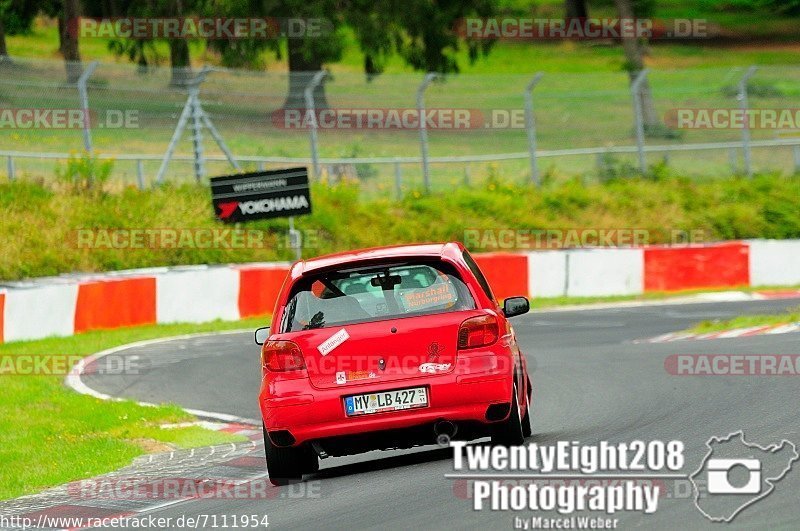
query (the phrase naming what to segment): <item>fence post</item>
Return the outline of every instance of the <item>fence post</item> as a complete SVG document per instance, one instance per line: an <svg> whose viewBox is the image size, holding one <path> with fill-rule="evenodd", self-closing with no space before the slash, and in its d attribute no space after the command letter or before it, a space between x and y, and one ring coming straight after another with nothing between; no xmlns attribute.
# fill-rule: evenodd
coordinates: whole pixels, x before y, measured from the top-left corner
<svg viewBox="0 0 800 531"><path fill-rule="evenodd" d="M302 257L302 233L295 229L294 221L294 217L290 216L288 219L289 223L289 242L290 246L294 251L295 256L295 260L300 260Z"/></svg>
<svg viewBox="0 0 800 531"><path fill-rule="evenodd" d="M540 186L536 155L536 132L535 117L533 111L533 90L543 76L543 72L538 72L528 83L524 94L526 126L527 133L531 172L531 180L536 186Z"/></svg>
<svg viewBox="0 0 800 531"><path fill-rule="evenodd" d="M471 180L471 165L468 161L465 165L464 172L464 185L468 187L470 186Z"/></svg>
<svg viewBox="0 0 800 531"><path fill-rule="evenodd" d="M13 157L9 155L7 159L7 165L8 177L10 181L16 180L15 179L15 166Z"/></svg>
<svg viewBox="0 0 800 531"><path fill-rule="evenodd" d="M642 174L646 174L646 162L644 150L644 128L642 103L640 87L646 78L648 69L643 69L638 74L630 85L631 89L635 116L635 127L639 167Z"/></svg>
<svg viewBox="0 0 800 531"><path fill-rule="evenodd" d="M428 140L426 123L424 118L425 112L424 92L433 80L438 77L438 73L428 72L417 90L416 96L419 124L422 161L423 169L423 180L425 191L430 193L430 177L428 155Z"/></svg>
<svg viewBox="0 0 800 531"><path fill-rule="evenodd" d="M136 162L137 179L137 183L140 190L144 190L145 186L144 177L144 173L143 162L140 158Z"/></svg>
<svg viewBox="0 0 800 531"><path fill-rule="evenodd" d="M77 84L82 114L82 123L84 147L85 151L92 155L93 149L90 128L91 123L89 113L89 109L87 85L89 79L99 65L99 61L93 61L86 67L78 79Z"/></svg>
<svg viewBox="0 0 800 531"><path fill-rule="evenodd" d="M166 151L155 180L156 184L162 184L170 160L187 124L191 119L193 132L194 162L196 179L200 180L204 171L204 166L200 128L202 124L201 118L206 118L202 115L199 100L199 87L210 71L210 67L204 67L196 77L186 82L188 90L188 96L177 125ZM227 148L222 150L227 152ZM209 122L204 119L202 121Z"/></svg>
<svg viewBox="0 0 800 531"><path fill-rule="evenodd" d="M752 171L751 148L750 142L751 138L749 126L749 121L746 114L749 106L748 101L748 90L747 85L750 79L756 72L758 66L751 66L745 73L739 81L737 98L740 103L740 107L743 111L744 116L742 132L742 143L744 158L744 166L745 172L748 177L752 177Z"/></svg>
<svg viewBox="0 0 800 531"><path fill-rule="evenodd" d="M317 131L318 125L315 110L314 91L327 75L327 71L318 71L312 78L304 90L304 98L309 120L310 130L309 129L312 161L314 176L317 180L321 177L318 148L318 140Z"/></svg>
<svg viewBox="0 0 800 531"><path fill-rule="evenodd" d="M191 113L192 140L194 159L194 171L197 183L201 181L205 173L205 164L202 140L202 134L201 113L199 104L197 103L199 98L199 85L203 80L196 80L196 82L191 83L188 88L189 92L189 98L195 102L192 108Z"/></svg>
<svg viewBox="0 0 800 531"><path fill-rule="evenodd" d="M396 197L399 201L402 197L402 173L401 166L399 161L395 160L394 165L395 189Z"/></svg>
<svg viewBox="0 0 800 531"><path fill-rule="evenodd" d="M738 167L737 152L735 148L729 148L728 153L729 163L733 172L735 173L738 171Z"/></svg>
<svg viewBox="0 0 800 531"><path fill-rule="evenodd" d="M796 174L800 174L800 145L795 145L793 148L794 169L794 173Z"/></svg>

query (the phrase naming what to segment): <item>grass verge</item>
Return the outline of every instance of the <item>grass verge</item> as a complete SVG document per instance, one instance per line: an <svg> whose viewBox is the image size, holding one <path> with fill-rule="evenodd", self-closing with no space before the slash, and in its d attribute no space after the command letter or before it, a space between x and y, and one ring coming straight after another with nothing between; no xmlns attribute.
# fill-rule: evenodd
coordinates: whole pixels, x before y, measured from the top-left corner
<svg viewBox="0 0 800 531"><path fill-rule="evenodd" d="M314 213L297 219L297 228L304 231L304 257L357 248L429 241L463 241L471 251L515 250L498 246L497 230L637 229L647 232L646 244L669 243L675 231L699 231L704 242L748 238L800 239L799 178L762 174L751 179L741 178L700 181L665 175L651 180L620 178L589 185L576 179L560 184L549 183L539 189L494 178L480 185L427 194L414 190L400 200L359 198L359 184L349 181L331 185L320 183L312 184ZM287 220L263 220L246 225L261 238L251 245L226 239L231 245L186 242L169 246L145 239L141 245L122 238L119 246L109 239L109 234L95 229L231 229L214 220L208 188L194 184L165 186L143 191L131 188L90 193L53 188L34 183L16 182L0 184L0 237L5 242L0 259L0 279L17 279L75 272L91 272L161 266L283 260L294 258L286 242ZM495 236L490 238L468 236L476 234ZM88 233L88 240L77 238Z"/></svg>
<svg viewBox="0 0 800 531"><path fill-rule="evenodd" d="M701 289L685 290L674 292L652 292L636 295L626 295L591 297L559 297L530 299L530 306L532 310L540 309L544 310L562 306L566 307L618 302L639 302L678 299L706 293L716 293L734 291L748 293L789 290L800 289L800 285L795 286L766 286L756 287L744 286L713 289L705 288Z"/></svg>
<svg viewBox="0 0 800 531"><path fill-rule="evenodd" d="M162 429L163 424L190 421L194 418L175 405L144 407L130 401L112 402L78 394L63 385L63 375L18 375L0 374L0 458L0 500L36 492L48 487L108 472L129 464L133 458L142 454L174 447L186 448L241 441L241 437L194 427ZM211 323L162 325L89 332L70 337L0 344L0 360L17 354L30 356L56 354L85 356L105 349L137 341L192 333L263 327L266 317L233 322L216 321Z"/></svg>
<svg viewBox="0 0 800 531"><path fill-rule="evenodd" d="M786 310L785 312L779 314L757 315L750 315L738 316L732 319L726 320L709 320L701 322L686 331L699 334L706 333L719 332L736 329L762 326L779 325L800 322L800 305Z"/></svg>

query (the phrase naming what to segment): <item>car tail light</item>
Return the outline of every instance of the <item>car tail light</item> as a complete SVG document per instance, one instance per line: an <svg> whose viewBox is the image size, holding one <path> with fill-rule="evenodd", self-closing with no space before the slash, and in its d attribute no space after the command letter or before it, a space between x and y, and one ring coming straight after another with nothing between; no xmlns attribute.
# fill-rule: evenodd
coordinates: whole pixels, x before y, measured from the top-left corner
<svg viewBox="0 0 800 531"><path fill-rule="evenodd" d="M301 370L305 368L305 363L300 347L291 341L267 341L262 348L262 366L270 371L279 372Z"/></svg>
<svg viewBox="0 0 800 531"><path fill-rule="evenodd" d="M499 334L499 326L497 320L494 316L486 315L468 319L461 324L458 334L458 350L473 348L490 345L497 341Z"/></svg>

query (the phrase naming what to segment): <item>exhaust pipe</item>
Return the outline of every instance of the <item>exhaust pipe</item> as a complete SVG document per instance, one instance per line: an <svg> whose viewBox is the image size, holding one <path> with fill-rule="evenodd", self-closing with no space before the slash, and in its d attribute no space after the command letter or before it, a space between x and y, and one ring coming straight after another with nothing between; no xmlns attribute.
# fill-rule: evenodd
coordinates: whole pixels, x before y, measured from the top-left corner
<svg viewBox="0 0 800 531"><path fill-rule="evenodd" d="M446 447L449 446L450 440L457 434L457 426L453 423L446 420L438 421L434 426L434 432L436 436L437 442L440 446Z"/></svg>

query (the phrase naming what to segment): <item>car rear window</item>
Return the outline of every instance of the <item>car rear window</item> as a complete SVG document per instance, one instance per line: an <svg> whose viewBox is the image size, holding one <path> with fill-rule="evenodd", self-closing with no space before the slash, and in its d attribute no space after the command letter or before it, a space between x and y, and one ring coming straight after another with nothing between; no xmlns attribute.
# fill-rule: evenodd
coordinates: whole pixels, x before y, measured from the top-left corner
<svg viewBox="0 0 800 531"><path fill-rule="evenodd" d="M471 309L475 309L475 303L467 287L451 265L441 262L413 262L407 263L375 265L331 271L299 280L294 287L281 321L281 332L290 332L356 323Z"/></svg>

